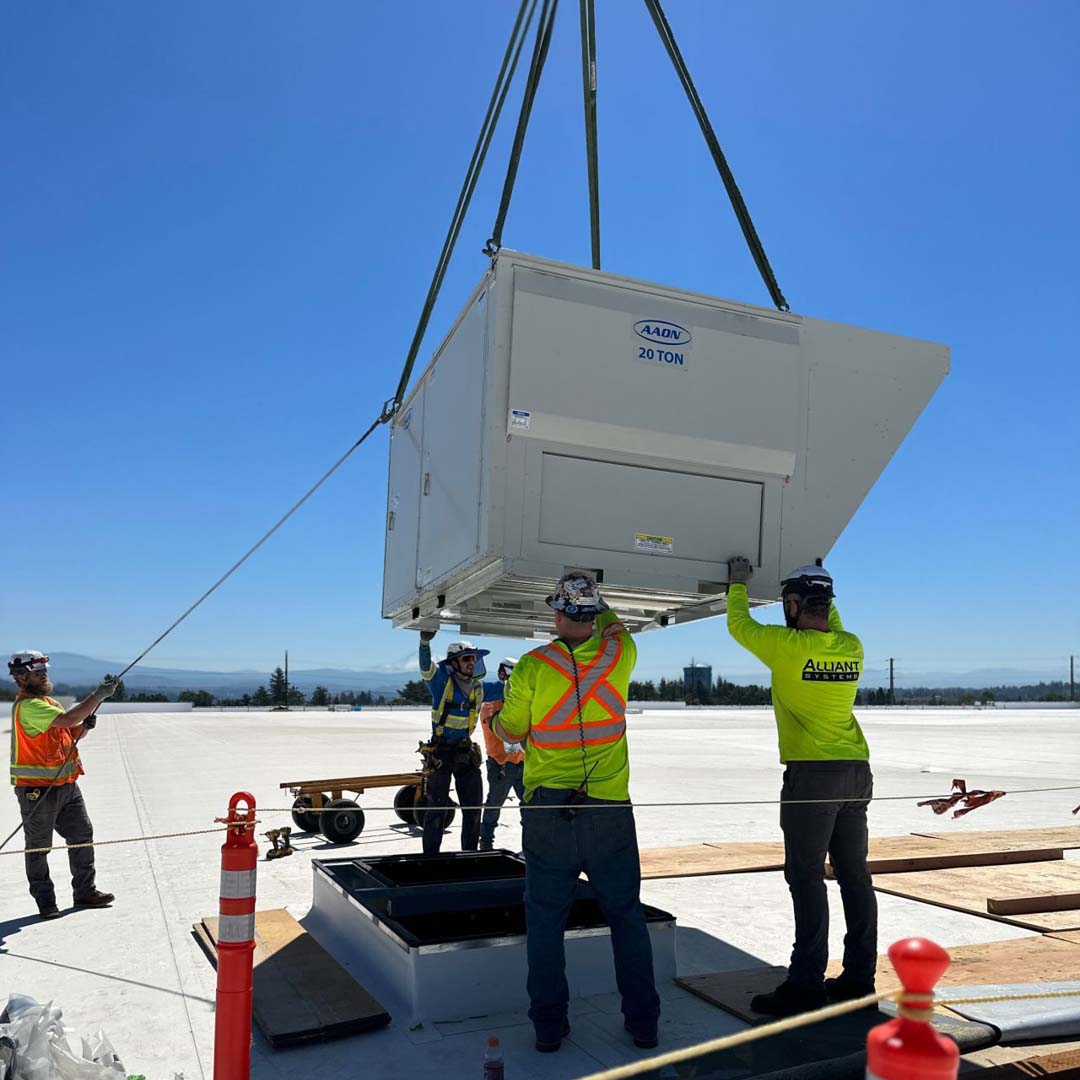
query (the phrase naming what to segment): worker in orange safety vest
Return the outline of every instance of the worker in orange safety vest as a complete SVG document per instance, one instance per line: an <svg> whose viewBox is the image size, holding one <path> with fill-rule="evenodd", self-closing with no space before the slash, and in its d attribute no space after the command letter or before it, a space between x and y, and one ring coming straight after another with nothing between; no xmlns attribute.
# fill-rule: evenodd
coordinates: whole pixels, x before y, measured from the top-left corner
<svg viewBox="0 0 1080 1080"><path fill-rule="evenodd" d="M581 571L564 575L547 601L555 614L556 639L520 659L507 686L504 708L491 721L494 734L507 742L525 741L524 779L527 803L523 815L523 852L525 856L529 1015L534 1024L536 1050L556 1052L569 1031L568 1015L569 991L565 973L564 932L568 916L579 894L582 870L609 926L625 1027L638 1048L656 1047L660 1002L654 982L651 942L640 898L640 862L633 812L629 797L629 766L626 733L626 697L638 650L632 637L601 597L595 579Z"/></svg>
<svg viewBox="0 0 1080 1080"><path fill-rule="evenodd" d="M51 847L54 830L70 844L90 844L94 833L77 781L83 770L76 742L96 724L96 708L115 693L120 681L107 676L88 697L68 709L50 696L53 686L48 677L48 657L34 650L23 650L12 655L7 667L19 690L12 707L10 778L20 806L26 849ZM75 907L103 907L113 902L114 896L96 889L94 848L90 846L68 849ZM60 917L45 851L25 854L25 868L32 896L43 919Z"/></svg>
<svg viewBox="0 0 1080 1080"><path fill-rule="evenodd" d="M508 657L500 661L497 670L498 682L484 682L483 687L484 700L480 712L480 722L487 754L486 766L488 790L480 829L479 850L492 850L494 845L494 833L500 817L500 811L510 791L514 791L520 804L524 802L524 748L520 742L506 742L491 730L492 719L503 708L505 687L517 662L516 658Z"/></svg>

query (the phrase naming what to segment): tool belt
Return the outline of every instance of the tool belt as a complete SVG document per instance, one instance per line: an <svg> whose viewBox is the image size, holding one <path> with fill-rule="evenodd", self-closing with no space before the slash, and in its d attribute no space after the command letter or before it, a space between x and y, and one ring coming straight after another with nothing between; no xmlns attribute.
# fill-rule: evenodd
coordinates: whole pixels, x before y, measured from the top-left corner
<svg viewBox="0 0 1080 1080"><path fill-rule="evenodd" d="M433 739L426 743L421 743L418 750L424 761L425 769L433 770L463 764L466 760L471 767L479 768L484 760L479 746L470 739L452 742L442 739Z"/></svg>

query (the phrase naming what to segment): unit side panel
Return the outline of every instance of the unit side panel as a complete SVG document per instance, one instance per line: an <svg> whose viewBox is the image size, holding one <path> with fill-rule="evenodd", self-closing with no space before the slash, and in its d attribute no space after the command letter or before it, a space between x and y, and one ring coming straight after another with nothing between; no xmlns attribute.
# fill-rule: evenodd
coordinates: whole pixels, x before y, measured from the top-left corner
<svg viewBox="0 0 1080 1080"><path fill-rule="evenodd" d="M421 591L477 558L480 550L480 515L483 468L483 410L486 307L483 296L461 320L425 376L424 431L421 486L419 542L416 585Z"/></svg>
<svg viewBox="0 0 1080 1080"><path fill-rule="evenodd" d="M813 320L805 320L803 338L807 375L806 442L798 473L784 492L783 566L804 565L827 554L914 425L949 369L949 352L945 346Z"/></svg>
<svg viewBox="0 0 1080 1080"><path fill-rule="evenodd" d="M385 530L383 600L383 616L388 617L395 610L411 602L415 592L421 485L424 408L424 387L422 383L413 395L400 420L393 425L390 436L388 502Z"/></svg>

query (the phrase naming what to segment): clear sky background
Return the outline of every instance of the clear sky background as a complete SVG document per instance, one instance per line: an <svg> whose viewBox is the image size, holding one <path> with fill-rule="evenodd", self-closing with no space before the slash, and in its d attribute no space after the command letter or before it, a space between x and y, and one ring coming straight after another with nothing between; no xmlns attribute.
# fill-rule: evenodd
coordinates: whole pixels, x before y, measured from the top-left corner
<svg viewBox="0 0 1080 1080"><path fill-rule="evenodd" d="M150 642L358 436L393 392L517 5L493 0L292 3L279 0L72 3L44 0L0 7L0 335L7 405L3 436L8 502L0 644L129 660ZM667 12L793 311L952 344L953 371L829 558L846 622L863 637L871 671L896 655L900 672L1008 666L1059 676L1080 644L1076 575L1080 506L1077 337L1080 141L1079 6L1070 0L815 4L667 0ZM597 0L603 266L620 273L749 302L769 304L686 101L641 3ZM381 431L275 539L147 660L166 667L269 667L287 646L295 666L400 667L412 661L416 640L379 619L387 436ZM506 246L575 263L589 262L577 5L563 0L504 238ZM519 95L514 89L431 325L421 365L482 273ZM716 620L643 638L640 673L672 674L693 656L730 675L759 673Z"/></svg>

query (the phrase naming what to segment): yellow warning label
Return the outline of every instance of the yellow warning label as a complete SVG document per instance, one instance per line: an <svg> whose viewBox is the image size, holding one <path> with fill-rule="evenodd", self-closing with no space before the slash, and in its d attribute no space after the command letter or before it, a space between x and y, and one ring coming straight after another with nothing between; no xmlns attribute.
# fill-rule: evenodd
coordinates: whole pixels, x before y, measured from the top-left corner
<svg viewBox="0 0 1080 1080"><path fill-rule="evenodd" d="M634 541L636 550L651 554L673 554L673 538L648 534L635 534Z"/></svg>

